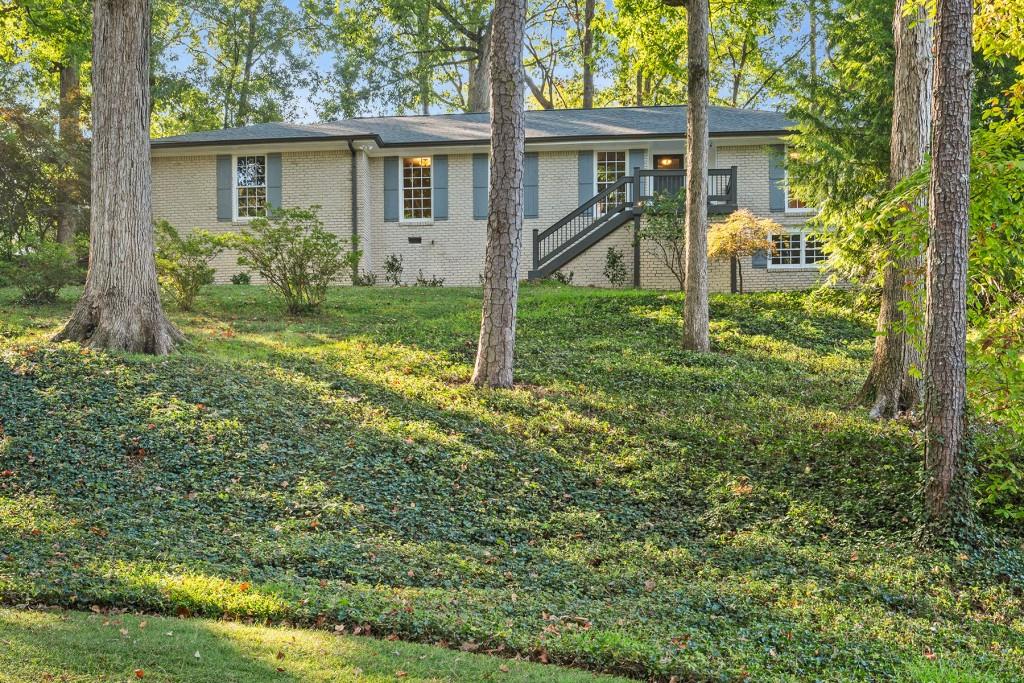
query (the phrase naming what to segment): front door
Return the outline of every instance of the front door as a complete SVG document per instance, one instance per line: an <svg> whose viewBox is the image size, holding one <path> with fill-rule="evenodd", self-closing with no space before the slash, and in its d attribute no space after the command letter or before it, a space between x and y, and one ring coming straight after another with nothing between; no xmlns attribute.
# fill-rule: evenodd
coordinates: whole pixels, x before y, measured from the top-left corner
<svg viewBox="0 0 1024 683"><path fill-rule="evenodd" d="M655 176L653 186L654 194L677 194L683 189L683 179L682 174L669 176ZM684 168L683 154L653 155L654 167L657 170L669 170L678 171Z"/></svg>

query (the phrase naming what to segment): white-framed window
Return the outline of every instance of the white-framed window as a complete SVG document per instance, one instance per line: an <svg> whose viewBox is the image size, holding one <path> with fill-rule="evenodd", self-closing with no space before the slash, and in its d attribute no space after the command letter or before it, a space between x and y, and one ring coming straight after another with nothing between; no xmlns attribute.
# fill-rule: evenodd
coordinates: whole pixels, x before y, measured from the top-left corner
<svg viewBox="0 0 1024 683"><path fill-rule="evenodd" d="M825 259L822 241L808 231L792 231L784 233L771 235L771 239L775 247L776 252L770 255L769 268L776 269L817 268Z"/></svg>
<svg viewBox="0 0 1024 683"><path fill-rule="evenodd" d="M628 173L627 162L627 153L623 150L616 151L597 151L594 156L595 162L595 195L603 191ZM624 188L610 196L606 202L602 202L595 207L595 211L599 215L604 213L610 207L623 203L626 197Z"/></svg>
<svg viewBox="0 0 1024 683"><path fill-rule="evenodd" d="M785 198L785 212L798 214L803 213L814 213L816 209L807 205L806 203L792 196L789 191L788 170L787 170L784 184ZM785 149L786 159L789 155L788 145Z"/></svg>
<svg viewBox="0 0 1024 683"><path fill-rule="evenodd" d="M404 222L424 222L432 220L432 157L405 157L401 158L402 170L402 177L401 194L402 202L400 218Z"/></svg>
<svg viewBox="0 0 1024 683"><path fill-rule="evenodd" d="M238 155L233 158L234 204L234 219L239 220L245 220L266 215L267 199L267 160L266 155Z"/></svg>

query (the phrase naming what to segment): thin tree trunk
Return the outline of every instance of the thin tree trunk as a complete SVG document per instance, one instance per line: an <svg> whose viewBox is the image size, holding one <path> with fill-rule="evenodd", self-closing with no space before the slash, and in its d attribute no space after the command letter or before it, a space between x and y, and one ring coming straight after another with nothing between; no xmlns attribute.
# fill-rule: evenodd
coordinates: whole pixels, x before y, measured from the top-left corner
<svg viewBox="0 0 1024 683"><path fill-rule="evenodd" d="M491 77L492 88L491 127L491 163L486 251L485 256L482 318L478 349L472 381L477 386L512 387L518 291L518 276L522 237L525 128L524 73L521 55L525 29L526 0L496 0L493 18Z"/></svg>
<svg viewBox="0 0 1024 683"><path fill-rule="evenodd" d="M638 66L636 77L636 106L640 107L644 105L644 82L642 70Z"/></svg>
<svg viewBox="0 0 1024 683"><path fill-rule="evenodd" d="M493 25L495 20L493 14L483 32L479 42L477 59L471 70L469 78L467 108L469 112L484 112L488 111L491 99L491 78L492 71L490 65L491 61Z"/></svg>
<svg viewBox="0 0 1024 683"><path fill-rule="evenodd" d="M160 303L156 276L151 201L151 168L149 152L149 90L150 8L148 0L95 0L93 23L93 120L90 260L84 293L62 331L54 339L80 342L95 348L156 354L167 354L183 337L166 318Z"/></svg>
<svg viewBox="0 0 1024 683"><path fill-rule="evenodd" d="M686 289L684 301L683 347L687 349L702 352L710 351L708 288L707 237L708 228L707 213L709 64L708 38L709 26L709 0L690 0L687 4L688 53L687 157L686 232Z"/></svg>
<svg viewBox="0 0 1024 683"><path fill-rule="evenodd" d="M815 0L809 0L808 6L809 24L809 34L808 38L809 48L809 69L810 91L811 101L813 102L816 95L817 73L817 13ZM902 6L902 0L896 0L897 4L897 12Z"/></svg>
<svg viewBox="0 0 1024 683"><path fill-rule="evenodd" d="M929 244L927 252L927 303L925 429L926 439L924 505L928 521L934 526L944 526L953 521L951 495L960 485L962 457L966 447L966 280L967 276L970 154L970 112L972 81L972 0L938 0L936 17L935 64L932 147L933 160L929 194Z"/></svg>
<svg viewBox="0 0 1024 683"><path fill-rule="evenodd" d="M59 75L59 110L58 133L62 148L69 157L76 151L76 147L82 142L81 129L81 99L79 66L72 57L58 65ZM77 207L72 198L75 194L72 189L75 184L75 178L63 178L57 232L57 241L62 244L69 245L73 243L77 219Z"/></svg>
<svg viewBox="0 0 1024 683"><path fill-rule="evenodd" d="M247 38L241 85L240 84L238 109L235 119L235 125L247 125L248 121L250 105L250 90L257 38L257 15L258 9L254 7L250 12L248 17Z"/></svg>
<svg viewBox="0 0 1024 683"><path fill-rule="evenodd" d="M582 105L585 110L593 107L594 99L593 54L593 31L592 27L595 16L595 0L585 0L584 19L584 28L582 44L582 53L583 65L582 72L583 100Z"/></svg>
<svg viewBox="0 0 1024 683"><path fill-rule="evenodd" d="M875 418L891 418L904 411L913 409L920 399L920 381L911 374L914 367L920 367L919 340L912 332L914 323L922 319L920 283L923 258L920 254L904 254L884 267L880 309L873 362L860 396L861 402L870 405L870 415ZM898 2L894 12L893 24L895 51L894 98L890 159L890 186L894 186L918 169L924 161L930 132L931 84L932 72L931 41L932 29L927 9L919 7L910 15L904 14L902 2Z"/></svg>
<svg viewBox="0 0 1024 683"><path fill-rule="evenodd" d="M430 107L432 96L432 82L428 51L430 12L431 7L429 3L425 3L420 13L417 17L417 34L418 46L417 65L416 69L419 92L420 108L421 114L426 115L430 114Z"/></svg>

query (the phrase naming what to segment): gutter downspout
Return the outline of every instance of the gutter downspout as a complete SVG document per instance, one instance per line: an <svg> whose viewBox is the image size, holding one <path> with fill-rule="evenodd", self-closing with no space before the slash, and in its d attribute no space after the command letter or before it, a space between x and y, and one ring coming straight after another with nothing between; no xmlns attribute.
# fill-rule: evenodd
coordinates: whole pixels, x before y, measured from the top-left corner
<svg viewBox="0 0 1024 683"><path fill-rule="evenodd" d="M358 230L358 199L357 194L358 190L357 167L356 152L352 140L348 138L347 142L350 153L351 197L351 229L352 249L358 248L359 235ZM356 286L358 277L358 264L352 274L352 284Z"/></svg>

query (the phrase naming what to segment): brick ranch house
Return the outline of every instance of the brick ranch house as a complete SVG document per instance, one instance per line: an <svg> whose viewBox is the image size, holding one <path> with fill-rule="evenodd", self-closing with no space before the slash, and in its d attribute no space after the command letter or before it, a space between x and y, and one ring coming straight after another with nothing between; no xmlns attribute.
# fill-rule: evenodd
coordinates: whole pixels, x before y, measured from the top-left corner
<svg viewBox="0 0 1024 683"><path fill-rule="evenodd" d="M342 236L358 235L364 253L362 270L382 274L384 259L393 254L402 256L406 281L418 275L443 278L446 285L477 285L483 269L486 230L489 122L487 113L361 118L318 124L270 123L152 140L154 216L184 231L202 227L215 232L236 230L271 206L318 206L326 228ZM609 245L618 247L641 287L669 289L678 285L650 244L634 244L633 234L646 200L656 192L682 188L686 114L684 105L573 110L528 111L526 119L522 277L542 277L558 270L574 273L573 284L607 286L603 271ZM775 112L710 108L709 211L712 221L739 207L775 219L783 229L774 238L778 254L757 254L742 264L746 290L783 290L809 287L820 280L821 245L809 237L803 225L813 212L786 195L783 137L793 123ZM730 291L736 284L729 262L710 263L711 291ZM219 282L239 271L235 254L225 253L215 265Z"/></svg>

